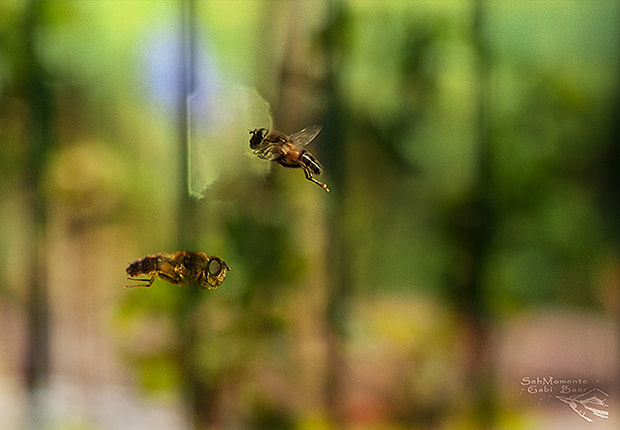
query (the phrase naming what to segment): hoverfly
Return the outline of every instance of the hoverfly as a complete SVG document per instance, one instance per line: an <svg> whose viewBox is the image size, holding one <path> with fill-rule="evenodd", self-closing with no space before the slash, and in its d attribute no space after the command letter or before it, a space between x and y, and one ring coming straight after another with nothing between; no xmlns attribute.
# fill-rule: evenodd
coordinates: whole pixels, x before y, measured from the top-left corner
<svg viewBox="0 0 620 430"><path fill-rule="evenodd" d="M251 130L250 147L259 158L275 162L284 167L303 169L307 180L315 183L328 192L330 191L327 185L314 178L312 174L320 175L322 171L322 167L314 156L308 151L304 147L314 139L323 128L320 126L315 125L304 128L300 131L290 135L286 135L278 131L269 131L264 128L260 128Z"/></svg>
<svg viewBox="0 0 620 430"><path fill-rule="evenodd" d="M151 287L157 275L162 279L176 285L197 287L203 289L214 289L222 284L230 268L221 258L200 252L184 251L179 251L175 253L160 253L143 257L130 263L126 270L130 280L140 282L134 285L125 285L125 288L140 287Z"/></svg>

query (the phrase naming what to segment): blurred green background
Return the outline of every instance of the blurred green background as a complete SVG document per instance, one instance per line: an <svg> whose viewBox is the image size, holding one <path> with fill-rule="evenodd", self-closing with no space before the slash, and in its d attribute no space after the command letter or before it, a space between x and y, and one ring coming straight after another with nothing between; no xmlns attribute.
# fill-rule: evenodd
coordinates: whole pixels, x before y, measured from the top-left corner
<svg viewBox="0 0 620 430"><path fill-rule="evenodd" d="M0 388L0 427L38 429L517 429L582 428L589 423L556 398L560 386L539 394L526 383L527 378L566 378L578 390L597 388L609 396L609 418L592 417L597 429L618 427L620 282L620 96L620 3L612 0L513 1L509 0L384 1L150 0L4 0L0 5ZM330 194L304 179L303 171L271 166L248 154L249 129L269 126L234 113L237 106L257 106L257 93L270 103L275 129L289 134L316 122L325 128L308 148L322 162ZM157 281L151 289L124 289L128 263L147 254L193 249L222 257L233 268L219 290L202 291ZM201 199L190 197L188 179L209 177Z"/></svg>

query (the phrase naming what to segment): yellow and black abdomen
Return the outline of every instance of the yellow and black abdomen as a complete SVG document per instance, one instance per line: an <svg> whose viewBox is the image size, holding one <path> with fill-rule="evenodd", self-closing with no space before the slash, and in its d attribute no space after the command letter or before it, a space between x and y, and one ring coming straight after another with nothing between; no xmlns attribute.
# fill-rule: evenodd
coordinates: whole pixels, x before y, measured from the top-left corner
<svg viewBox="0 0 620 430"><path fill-rule="evenodd" d="M320 165L314 156L309 152L305 150L304 150L301 155L300 157L300 161L315 174L320 175L322 170Z"/></svg>
<svg viewBox="0 0 620 430"><path fill-rule="evenodd" d="M158 255L151 255L138 259L129 264L126 271L130 276L135 276L143 274L148 274L158 270Z"/></svg>

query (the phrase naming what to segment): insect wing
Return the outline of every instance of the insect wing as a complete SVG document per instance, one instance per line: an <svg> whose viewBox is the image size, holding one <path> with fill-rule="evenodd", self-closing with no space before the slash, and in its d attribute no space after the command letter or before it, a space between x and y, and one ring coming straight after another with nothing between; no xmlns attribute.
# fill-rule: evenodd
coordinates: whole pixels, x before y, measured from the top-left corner
<svg viewBox="0 0 620 430"><path fill-rule="evenodd" d="M317 125L313 125L305 128L289 136L289 140L298 145L304 146L311 142L319 133L322 129L322 126Z"/></svg>

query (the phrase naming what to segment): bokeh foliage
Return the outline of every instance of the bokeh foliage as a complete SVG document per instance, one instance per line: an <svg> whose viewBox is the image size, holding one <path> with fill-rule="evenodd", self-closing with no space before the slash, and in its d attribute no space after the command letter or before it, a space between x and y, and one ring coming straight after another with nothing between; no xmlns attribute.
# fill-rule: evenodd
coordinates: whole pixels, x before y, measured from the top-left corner
<svg viewBox="0 0 620 430"><path fill-rule="evenodd" d="M26 219L13 214L29 212L27 139L33 114L28 77L34 73L44 87L51 117L47 132L55 145L40 155L41 174L35 187L50 217L50 249L57 251L50 272L68 276L84 271L84 262L99 261L82 293L103 297L117 347L135 381L152 393L187 392L197 425L284 428L327 423L323 378L331 364L328 344L358 373L385 373L370 380L382 388L377 415L390 423L423 427L456 419L443 405L457 405L464 386L459 354L451 354L462 330L459 312L496 322L537 307L571 308L586 312L619 311L612 303L618 292L605 290L600 280L619 255L617 149L613 134L617 115L620 8L614 1L515 2L511 1L194 1L59 1L7 2L0 5L0 122L2 193L1 293L8 303L23 306L30 234ZM274 168L260 180L244 175L218 183L217 199L208 194L188 210L179 194L183 159L178 80L184 7L191 2L196 78L222 77L254 87L271 102L276 127L290 133L316 121L326 127L309 149L325 164L325 180L333 190L329 195L305 180L299 171ZM206 292L179 288L157 281L151 290L123 291L124 265L136 257L186 246L222 256L233 268L221 289ZM474 304L469 308L472 247L480 236L487 240ZM23 30L31 32L37 69L23 55ZM332 313L336 278L346 283L340 312ZM344 400L344 412L352 422L365 414ZM247 151L247 141L229 142L226 151ZM191 245L181 239L177 229L190 229ZM345 382L351 393L363 383L353 378ZM49 288L68 294L58 279ZM329 319L340 319L337 331Z"/></svg>

